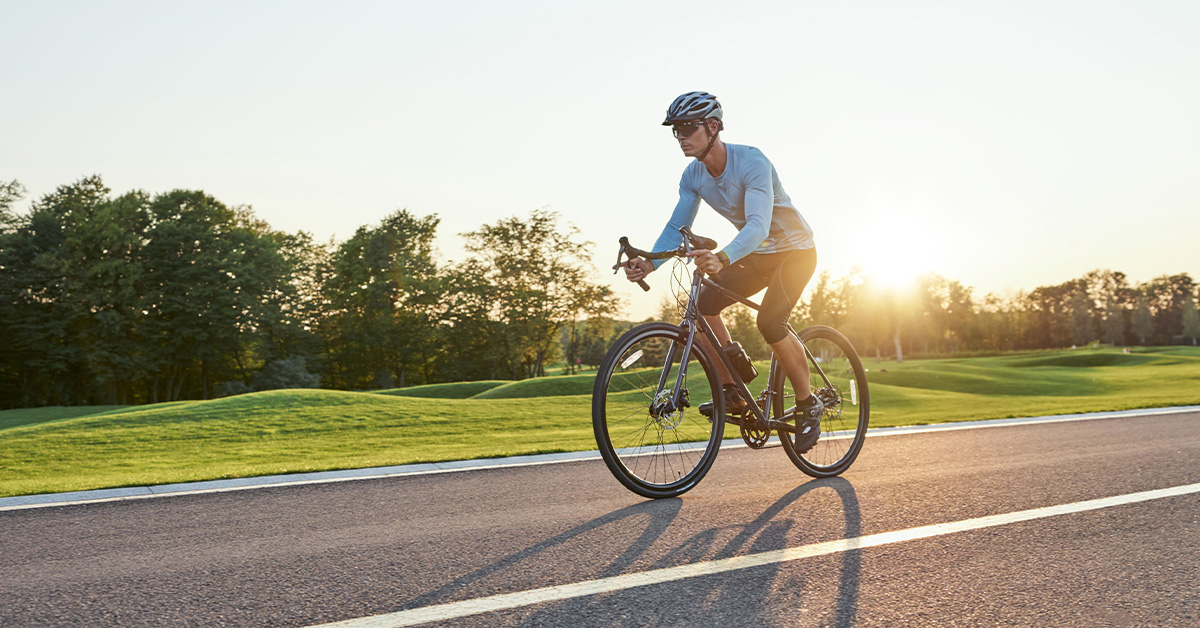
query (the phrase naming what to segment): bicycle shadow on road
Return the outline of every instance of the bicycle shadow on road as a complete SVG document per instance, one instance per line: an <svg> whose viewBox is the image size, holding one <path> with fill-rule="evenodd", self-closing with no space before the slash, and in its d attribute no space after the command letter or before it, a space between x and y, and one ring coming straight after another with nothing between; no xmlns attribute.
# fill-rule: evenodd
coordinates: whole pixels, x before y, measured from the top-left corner
<svg viewBox="0 0 1200 628"><path fill-rule="evenodd" d="M857 549L821 560L815 567L804 570L800 576L781 573L784 562L709 577L718 582L707 598L709 611L704 622L684 622L688 625L780 625L784 626L813 625L844 627L853 626L857 615L858 591L862 557ZM724 558L790 548L788 534L794 527L803 527L812 514L801 508L791 517L781 517L802 498L820 489L832 489L841 503L844 519L842 539L861 537L861 515L857 495L851 482L842 477L811 480L790 491L768 507L722 548L716 557ZM829 564L840 561L840 575L837 579L836 593L820 591L823 584L832 590ZM752 624L746 624L746 610L759 610ZM799 605L805 610L797 614Z"/></svg>
<svg viewBox="0 0 1200 628"><path fill-rule="evenodd" d="M782 573L780 563L644 587L627 591L595 595L456 620L453 625L510 625L533 626L589 625L623 627L659 626L800 625L852 626L856 620L861 562L859 550L811 560L809 568ZM821 489L831 489L840 501L844 516L843 539L861 536L861 517L857 496L852 484L843 478L813 480L789 491L745 524L708 528L682 540L649 565L639 565L635 572L789 548L789 531L802 530L808 514L805 509L788 510L807 495ZM636 539L592 577L601 578L623 574L671 528L683 505L681 498L637 503L592 520L472 572L404 604L407 609L445 602L463 589L509 569L521 569L523 563L555 552L587 535L604 533L604 529L648 518ZM836 577L829 571L831 563L841 571ZM593 556L577 556L575 560L589 561Z"/></svg>
<svg viewBox="0 0 1200 628"><path fill-rule="evenodd" d="M444 602L455 593L500 572L517 567L526 561L546 554L572 541L632 518L648 517L648 521L637 539L630 543L629 547L594 577L602 578L621 574L639 556L659 538L677 516L682 506L682 499L675 498L637 503L579 525L454 580L405 604L405 608L414 608Z"/></svg>

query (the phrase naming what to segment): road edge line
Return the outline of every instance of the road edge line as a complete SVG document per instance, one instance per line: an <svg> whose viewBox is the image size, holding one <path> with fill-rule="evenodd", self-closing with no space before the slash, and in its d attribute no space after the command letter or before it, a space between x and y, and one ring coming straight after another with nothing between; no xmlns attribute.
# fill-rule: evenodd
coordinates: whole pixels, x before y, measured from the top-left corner
<svg viewBox="0 0 1200 628"><path fill-rule="evenodd" d="M275 487L287 487L364 480L431 475L478 470L490 470L597 460L601 459L599 451L587 451L428 463L321 472L316 472L159 485L32 495L0 498L0 512L165 497L230 492ZM950 431L1126 418L1141 418L1200 412L1200 406L1179 406L1173 407L1002 419L951 422L934 424L871 428L866 435L870 438ZM727 439L722 445L722 449L746 448L743 442Z"/></svg>

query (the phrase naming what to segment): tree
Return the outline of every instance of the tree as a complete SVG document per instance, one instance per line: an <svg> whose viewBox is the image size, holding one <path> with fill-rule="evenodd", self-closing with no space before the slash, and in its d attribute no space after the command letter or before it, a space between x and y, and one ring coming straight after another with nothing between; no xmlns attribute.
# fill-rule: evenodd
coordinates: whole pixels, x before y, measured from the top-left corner
<svg viewBox="0 0 1200 628"><path fill-rule="evenodd" d="M329 330L335 337L331 359L342 364L339 383L350 388L405 386L412 378L422 382L431 380L434 367L434 340L437 329L436 314L440 291L433 242L440 219L435 214L421 218L403 209L388 216L375 228L362 227L338 249L324 289L333 320Z"/></svg>
<svg viewBox="0 0 1200 628"><path fill-rule="evenodd" d="M1148 338L1153 337L1155 330L1155 320L1149 308L1148 300L1144 297L1138 297L1132 316L1132 331L1139 340L1140 344L1144 346Z"/></svg>
<svg viewBox="0 0 1200 628"><path fill-rule="evenodd" d="M109 190L96 175L59 188L33 203L30 213L7 239L3 253L4 290L11 298L6 338L10 355L20 367L21 397L27 404L47 404L70 405L88 403L90 385L81 337L92 316L87 303L79 298L78 290L86 280L88 272L81 257L73 252L68 242L76 228L85 229L91 225L98 208L106 202Z"/></svg>
<svg viewBox="0 0 1200 628"><path fill-rule="evenodd" d="M289 234L275 232L271 235L278 241L278 249L284 265L279 277L282 281L270 295L274 302L269 311L272 316L264 330L268 347L263 359L280 359L297 356L311 356L320 353L320 345L317 333L325 315L322 287L323 281L329 272L331 258L335 248L332 243L316 243L308 232Z"/></svg>
<svg viewBox="0 0 1200 628"><path fill-rule="evenodd" d="M268 362L261 371L253 377L253 389L257 391L291 388L316 388L319 384L319 377L309 372L303 357L297 356Z"/></svg>
<svg viewBox="0 0 1200 628"><path fill-rule="evenodd" d="M442 275L442 289L437 317L439 321L437 344L441 349L438 367L440 381L460 381L499 378L505 354L492 340L504 334L499 322L493 319L497 290L489 282L486 269L480 260L469 259L462 263L448 267Z"/></svg>
<svg viewBox="0 0 1200 628"><path fill-rule="evenodd" d="M971 326L975 311L972 295L972 289L964 286L958 281L949 280L934 273L929 273L920 280L919 286L922 296L926 332L934 336L935 347L939 348L943 347L952 354L970 344L972 331Z"/></svg>
<svg viewBox="0 0 1200 628"><path fill-rule="evenodd" d="M837 326L838 321L845 313L844 304L840 303L836 291L833 287L834 281L830 272L826 270L819 274L815 285L809 292L809 298L807 302L802 302L793 315L793 327L799 328L811 324Z"/></svg>
<svg viewBox="0 0 1200 628"><path fill-rule="evenodd" d="M1078 346L1087 345L1096 337L1093 319L1093 304L1085 290L1079 289L1072 294L1070 300L1070 330L1072 343Z"/></svg>
<svg viewBox="0 0 1200 628"><path fill-rule="evenodd" d="M143 339L139 331L145 263L143 251L151 218L148 210L149 196L140 190L97 203L85 219L76 219L63 244L69 284L69 300L79 312L75 330L75 339L87 368L92 398L111 404L127 404L137 398L136 384L146 375L147 367Z"/></svg>
<svg viewBox="0 0 1200 628"><path fill-rule="evenodd" d="M513 379L544 375L545 364L558 347L557 341L560 328L581 315L590 317L609 314L616 310L617 301L609 288L590 281L589 243L578 239L578 230L572 226L560 231L557 212L534 210L526 221L514 216L464 234L467 250L473 254L496 298L489 318L498 323L491 339L492 346Z"/></svg>
<svg viewBox="0 0 1200 628"><path fill-rule="evenodd" d="M207 399L218 382L247 377L251 367L245 362L263 322L265 294L278 284L279 252L271 238L266 237L248 209L232 209L202 191L176 190L155 196L148 207L153 221L146 233L141 323L146 344L151 401L168 401L187 397Z"/></svg>
<svg viewBox="0 0 1200 628"><path fill-rule="evenodd" d="M0 233L8 233L16 229L20 220L13 210L14 205L24 197L26 190L16 179L6 183L0 183Z"/></svg>
<svg viewBox="0 0 1200 628"><path fill-rule="evenodd" d="M1113 312L1119 312L1131 306L1132 292L1125 274L1121 272L1097 269L1086 273L1080 280L1093 306L1093 318L1094 328L1104 329L1105 340L1114 344L1123 343L1123 330L1119 333L1120 339L1113 341L1108 332L1112 332L1111 336L1117 336L1117 322L1123 323L1123 318L1109 322L1109 318ZM1111 324L1113 329L1108 329L1107 324Z"/></svg>
<svg viewBox="0 0 1200 628"><path fill-rule="evenodd" d="M899 364L904 362L903 341L909 336L917 316L920 300L916 287L909 289L898 288L881 284L868 279L858 287L858 294L854 300L856 305L846 332L856 344L869 350L873 347L877 362L890 354Z"/></svg>
<svg viewBox="0 0 1200 628"><path fill-rule="evenodd" d="M1181 308L1182 312L1181 317L1181 327L1184 338L1191 338L1192 344L1197 346L1197 338L1200 337L1200 314L1197 309L1196 300L1192 295L1188 295L1183 301Z"/></svg>
<svg viewBox="0 0 1200 628"><path fill-rule="evenodd" d="M1156 344L1169 345L1175 337L1182 335L1181 325L1183 301L1195 293L1196 285L1193 279L1185 273L1175 275L1158 277L1140 286L1142 293L1145 297L1154 316L1155 335L1152 341Z"/></svg>
<svg viewBox="0 0 1200 628"><path fill-rule="evenodd" d="M630 323L618 322L608 316L589 317L584 323L584 330L581 336L582 349L580 358L584 365L595 367L600 365L608 350L618 337L631 327Z"/></svg>
<svg viewBox="0 0 1200 628"><path fill-rule="evenodd" d="M740 303L735 303L722 312L722 314L732 341L739 342L751 360L768 360L771 356L771 349L762 336L758 328L756 315L755 311Z"/></svg>
<svg viewBox="0 0 1200 628"><path fill-rule="evenodd" d="M978 315L981 332L981 348L996 350L1015 350L1021 346L1020 342L1024 331L1026 313L1022 306L1024 295L1020 294L1014 297L1005 298L994 294L989 294L983 299Z"/></svg>
<svg viewBox="0 0 1200 628"><path fill-rule="evenodd" d="M18 251L26 248L28 234L25 228L28 219L17 215L13 210L16 203L24 197L25 189L18 181L0 184L0 338L7 339L0 343L0 401L0 408L12 405L29 405L28 373L24 363L25 356L19 348L25 339L20 337L21 331L20 321L23 303L22 293L24 289L22 276L27 269L23 264L27 262Z"/></svg>
<svg viewBox="0 0 1200 628"><path fill-rule="evenodd" d="M1125 314L1126 310L1118 305L1110 304L1106 310L1103 326L1104 341L1116 345L1124 344L1125 340L1126 318Z"/></svg>

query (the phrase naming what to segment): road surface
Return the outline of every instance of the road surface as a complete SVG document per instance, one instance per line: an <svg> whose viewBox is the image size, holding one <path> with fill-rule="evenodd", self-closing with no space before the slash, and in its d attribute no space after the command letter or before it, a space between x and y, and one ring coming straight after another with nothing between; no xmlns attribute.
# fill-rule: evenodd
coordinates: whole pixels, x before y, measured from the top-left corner
<svg viewBox="0 0 1200 628"><path fill-rule="evenodd" d="M1200 626L1200 413L911 434L868 439L858 462L840 478L812 481L793 467L780 448L724 450L700 486L681 498L647 502L622 488L599 461L592 461L6 511L0 513L0 626L311 626L338 621L349 627L410 625L449 626Z"/></svg>

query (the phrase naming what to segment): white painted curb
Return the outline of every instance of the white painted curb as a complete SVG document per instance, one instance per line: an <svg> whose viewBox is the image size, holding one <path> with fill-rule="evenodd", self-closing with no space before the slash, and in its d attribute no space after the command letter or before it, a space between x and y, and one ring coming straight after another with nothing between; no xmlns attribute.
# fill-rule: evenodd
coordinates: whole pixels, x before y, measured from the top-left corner
<svg viewBox="0 0 1200 628"><path fill-rule="evenodd" d="M601 459L598 450L489 459L482 459L271 476L85 491L0 498L0 512L7 511L158 497L188 495L371 479L551 464ZM1149 417L1195 412L1200 412L1200 406L1180 406L1176 407L1020 418L946 423L897 427L870 428L868 438L933 432L1107 419ZM740 440L726 440L721 448L746 447Z"/></svg>

